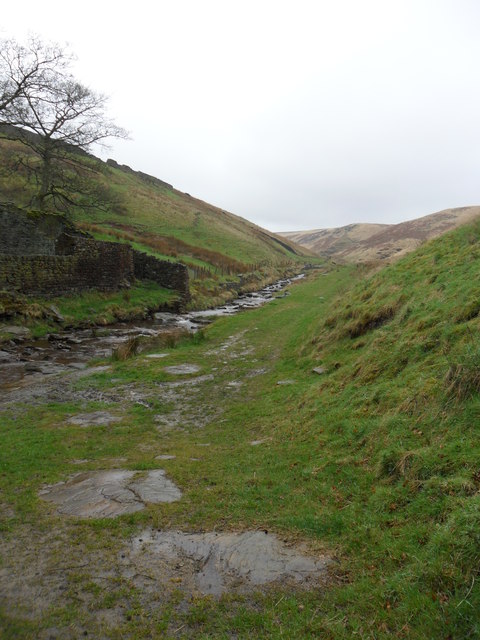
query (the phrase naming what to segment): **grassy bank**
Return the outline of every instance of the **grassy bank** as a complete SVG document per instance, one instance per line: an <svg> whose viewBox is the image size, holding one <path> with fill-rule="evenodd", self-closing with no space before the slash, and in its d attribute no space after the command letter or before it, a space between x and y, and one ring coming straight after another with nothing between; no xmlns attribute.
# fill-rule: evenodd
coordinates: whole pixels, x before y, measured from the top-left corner
<svg viewBox="0 0 480 640"><path fill-rule="evenodd" d="M29 616L12 606L2 612L6 638L33 638L53 624L114 638L357 638L477 638L480 633L478 570L480 559L479 441L478 436L480 369L478 268L480 264L480 227L471 225L437 240L395 264L372 274L345 267L292 286L290 295L261 309L216 321L199 337L162 350L169 355L158 361L143 354L122 362L108 362L110 369L67 383L68 396L30 406L11 405L2 417L3 445L1 451L4 550L16 550L22 567L24 544L33 558L46 531L57 530L55 550L45 545L46 571L55 571L61 551L70 548L74 558L104 558L116 563L128 538L143 528L236 531L259 528L278 533L283 539L307 541L313 551L332 556L330 586L309 592L272 590L244 595L228 594L219 600L197 596L185 602L180 585L155 606L132 581L117 574L101 579L90 561L66 573L66 590L41 612ZM114 520L82 521L62 518L36 494L45 483L59 482L79 469L73 461L83 460L82 469L126 468L156 469L160 453L177 456L160 464L184 492L182 500ZM117 413L121 421L113 427L80 428L66 423L66 418L82 411L101 408ZM196 392L163 369L166 364L194 363L202 368ZM113 625L104 624L101 613L121 605L125 615ZM166 394L164 383L179 382L174 395ZM141 404L127 399L131 391L141 393Z"/></svg>
<svg viewBox="0 0 480 640"><path fill-rule="evenodd" d="M101 292L95 291L60 297L47 300L43 298L34 298L0 292L0 308L4 317L0 325L0 341L10 339L10 335L1 328L14 324L20 324L30 330L32 336L37 337L68 327L85 327L104 326L121 321L138 320L147 318L155 311L162 309L173 309L178 301L178 292L159 287L156 283L143 281L130 288L115 292Z"/></svg>

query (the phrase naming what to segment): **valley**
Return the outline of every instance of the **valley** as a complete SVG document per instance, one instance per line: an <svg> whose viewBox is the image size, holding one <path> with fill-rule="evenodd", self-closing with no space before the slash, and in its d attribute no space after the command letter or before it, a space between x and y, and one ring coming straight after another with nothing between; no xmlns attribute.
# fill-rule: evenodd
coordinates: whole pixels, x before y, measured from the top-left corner
<svg viewBox="0 0 480 640"><path fill-rule="evenodd" d="M156 3L130 8L99 2L61 11L51 3L4 3L0 41L0 640L478 640L480 636L480 217L476 137L480 102L478 16L476 3L329 3Z"/></svg>

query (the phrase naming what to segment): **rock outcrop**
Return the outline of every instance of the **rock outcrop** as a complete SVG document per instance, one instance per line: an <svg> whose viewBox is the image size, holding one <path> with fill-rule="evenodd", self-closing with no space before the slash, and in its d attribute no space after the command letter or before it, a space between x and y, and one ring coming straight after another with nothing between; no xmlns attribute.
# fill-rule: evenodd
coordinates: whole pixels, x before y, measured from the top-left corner
<svg viewBox="0 0 480 640"><path fill-rule="evenodd" d="M174 186L157 178L141 171L137 171L133 169L127 165L119 163L112 159L107 159L106 164L111 167L136 176L140 178L144 182L172 190Z"/></svg>

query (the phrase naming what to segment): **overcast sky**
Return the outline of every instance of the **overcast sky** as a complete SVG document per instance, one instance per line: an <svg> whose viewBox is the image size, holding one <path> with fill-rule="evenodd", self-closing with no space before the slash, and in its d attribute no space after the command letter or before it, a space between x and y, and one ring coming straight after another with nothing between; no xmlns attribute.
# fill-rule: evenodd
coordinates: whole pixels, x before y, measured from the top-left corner
<svg viewBox="0 0 480 640"><path fill-rule="evenodd" d="M117 123L130 131L131 141L112 141L111 149L101 155L154 175L195 196L233 212L274 231L333 227L355 222L398 222L450 207L480 203L480 2L476 0L255 0L141 0L133 1L87 0L73 4L60 0L24 0L1 7L0 35L24 39L28 32L69 45L78 58L74 73L93 89L110 95L110 113Z"/></svg>

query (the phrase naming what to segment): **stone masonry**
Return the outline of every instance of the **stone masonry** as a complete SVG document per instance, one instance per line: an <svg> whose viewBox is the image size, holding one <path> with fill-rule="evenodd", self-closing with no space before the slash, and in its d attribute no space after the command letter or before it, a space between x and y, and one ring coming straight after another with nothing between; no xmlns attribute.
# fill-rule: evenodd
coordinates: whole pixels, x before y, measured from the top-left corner
<svg viewBox="0 0 480 640"><path fill-rule="evenodd" d="M25 212L10 204L0 204L0 288L32 295L55 296L93 289L109 291L129 286L137 279L154 281L163 287L178 291L185 302L189 297L189 279L187 266L181 264L164 261L132 249L129 245L119 243L98 241L79 230L62 216L47 214Z"/></svg>

